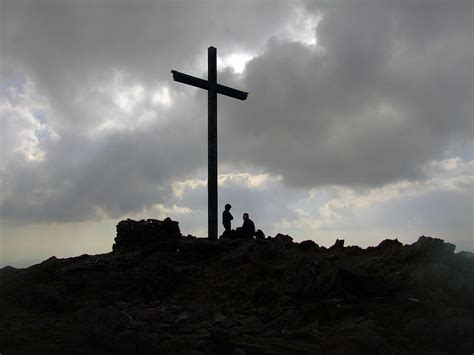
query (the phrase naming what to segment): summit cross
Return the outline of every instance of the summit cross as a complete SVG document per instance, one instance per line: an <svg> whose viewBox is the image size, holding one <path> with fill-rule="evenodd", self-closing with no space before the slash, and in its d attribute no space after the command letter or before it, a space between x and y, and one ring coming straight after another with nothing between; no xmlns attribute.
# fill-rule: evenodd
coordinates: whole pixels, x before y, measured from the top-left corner
<svg viewBox="0 0 474 355"><path fill-rule="evenodd" d="M217 83L217 52L216 48L212 46L208 48L208 81L173 70L171 72L175 81L197 87L208 91L208 238L211 240L217 240L218 210L218 166L217 143L217 94L220 94L241 100L246 100L248 93L231 88Z"/></svg>

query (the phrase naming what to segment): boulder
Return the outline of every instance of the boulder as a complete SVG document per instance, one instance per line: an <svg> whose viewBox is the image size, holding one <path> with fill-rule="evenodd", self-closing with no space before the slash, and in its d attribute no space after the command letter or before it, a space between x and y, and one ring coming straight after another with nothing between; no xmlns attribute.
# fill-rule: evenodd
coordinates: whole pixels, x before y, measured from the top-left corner
<svg viewBox="0 0 474 355"><path fill-rule="evenodd" d="M265 239L265 235L263 231L259 229L258 229L256 233L255 234L255 238L258 239L263 239L261 240Z"/></svg>
<svg viewBox="0 0 474 355"><path fill-rule="evenodd" d="M300 242L298 246L300 249L305 250L315 249L319 247L318 246L313 240L306 240L301 242Z"/></svg>
<svg viewBox="0 0 474 355"><path fill-rule="evenodd" d="M292 243L293 239L291 236L279 233L274 237L274 241L285 244L289 244Z"/></svg>
<svg viewBox="0 0 474 355"><path fill-rule="evenodd" d="M403 244L396 239L387 239L383 241L376 247L371 249L375 250L377 252L386 256L394 256L400 254Z"/></svg>

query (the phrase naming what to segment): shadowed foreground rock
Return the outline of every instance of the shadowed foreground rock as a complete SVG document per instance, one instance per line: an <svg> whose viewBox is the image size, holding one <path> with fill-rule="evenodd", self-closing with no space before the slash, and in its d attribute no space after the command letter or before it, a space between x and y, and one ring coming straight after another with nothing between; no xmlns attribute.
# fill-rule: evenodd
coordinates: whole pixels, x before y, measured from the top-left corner
<svg viewBox="0 0 474 355"><path fill-rule="evenodd" d="M454 254L454 246L437 239L422 237L413 245L403 245L396 240L384 240L379 246L362 249L355 246L345 247L342 240L329 250L310 241L295 244L289 236L251 240L222 239L216 242L181 236L177 222L168 220L123 221L118 224L114 253L61 259L54 257L26 269L4 268L0 270L0 353L5 354L190 354L209 353L242 354L472 354L474 347L474 260L471 253Z"/></svg>

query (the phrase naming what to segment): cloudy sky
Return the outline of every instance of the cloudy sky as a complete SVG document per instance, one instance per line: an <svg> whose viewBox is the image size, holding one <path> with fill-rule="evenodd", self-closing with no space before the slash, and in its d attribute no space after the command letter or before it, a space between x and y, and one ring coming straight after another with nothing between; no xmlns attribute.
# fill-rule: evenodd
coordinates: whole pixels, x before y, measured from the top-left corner
<svg viewBox="0 0 474 355"><path fill-rule="evenodd" d="M53 255L61 257L110 251L117 223L122 218L162 218L168 215L179 221L183 234L207 235L206 185L207 157L207 92L171 81L171 69L206 78L208 45L218 48L218 82L250 92L247 101L218 97L220 207L231 202L236 225L245 211L266 234L288 233L298 240L311 239L328 247L337 237L361 246L375 245L387 237L411 243L421 235L440 237L456 244L458 250L474 251L473 224L474 149L473 136L473 3L469 0L319 1L122 1L100 0L44 1L0 0L0 265L24 266Z"/></svg>

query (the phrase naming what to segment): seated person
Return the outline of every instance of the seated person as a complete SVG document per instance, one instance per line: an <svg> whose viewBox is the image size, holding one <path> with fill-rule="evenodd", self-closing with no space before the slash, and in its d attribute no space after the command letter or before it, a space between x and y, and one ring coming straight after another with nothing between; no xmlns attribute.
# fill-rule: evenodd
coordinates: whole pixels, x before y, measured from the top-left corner
<svg viewBox="0 0 474 355"><path fill-rule="evenodd" d="M242 227L238 229L239 233L239 236L243 238L252 238L255 234L255 226L253 222L249 217L249 213L244 213L243 216L243 223Z"/></svg>

